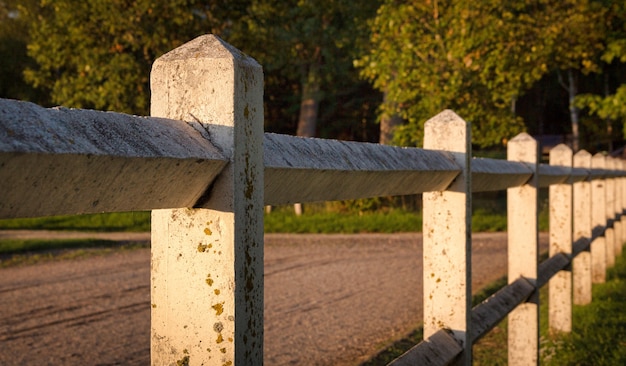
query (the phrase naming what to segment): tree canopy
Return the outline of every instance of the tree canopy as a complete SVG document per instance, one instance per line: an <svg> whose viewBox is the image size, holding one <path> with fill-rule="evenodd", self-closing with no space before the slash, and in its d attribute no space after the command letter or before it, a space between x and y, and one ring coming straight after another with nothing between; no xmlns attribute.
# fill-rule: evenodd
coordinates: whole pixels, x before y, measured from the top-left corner
<svg viewBox="0 0 626 366"><path fill-rule="evenodd" d="M162 54L205 32L223 33L228 26L229 17L238 14L239 2L228 2L228 6L221 2L214 1L176 0L139 0L130 2L121 0L86 0L78 2L70 0L42 0L35 6L18 8L30 21L29 55L36 61L37 66L26 70L26 79L36 86L48 89L53 102L79 108L90 108L147 114L149 107L149 72L153 61Z"/></svg>
<svg viewBox="0 0 626 366"><path fill-rule="evenodd" d="M584 147L604 148L622 137L613 132L621 129L626 119L626 4L617 0L526 0L514 2L502 0L382 0L358 2L345 0L209 0L139 0L131 2L119 0L0 0L0 57L0 95L50 104L147 114L149 101L149 71L156 57L201 34L214 33L257 59L264 66L266 131L372 141L378 138L377 113L383 125L380 130L387 138L394 130L396 144L420 146L424 121L446 108L452 109L473 125L473 140L479 147L498 147L520 131L577 135L579 121ZM387 121L404 122L397 130L383 128Z"/></svg>

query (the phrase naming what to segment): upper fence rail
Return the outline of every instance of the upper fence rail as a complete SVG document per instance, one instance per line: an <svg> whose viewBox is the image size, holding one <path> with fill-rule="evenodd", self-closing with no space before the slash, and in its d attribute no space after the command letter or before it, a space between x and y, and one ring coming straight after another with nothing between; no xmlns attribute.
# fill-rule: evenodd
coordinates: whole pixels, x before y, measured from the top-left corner
<svg viewBox="0 0 626 366"><path fill-rule="evenodd" d="M2 167L0 186L0 217L9 218L84 213L126 211L196 206L200 197L205 195L228 161L211 141L206 131L197 123L160 118L131 116L119 113L61 108L46 109L31 103L2 99L0 103L0 163ZM266 133L264 139L265 193L264 203L270 205L414 194L447 189L461 171L449 152L345 141L299 137ZM471 162L472 192L496 191L523 185L532 179L534 173L528 165L520 162L486 158L473 158ZM626 175L623 170L574 168L539 164L539 187L588 180L621 177ZM180 182L186 182L183 190Z"/></svg>

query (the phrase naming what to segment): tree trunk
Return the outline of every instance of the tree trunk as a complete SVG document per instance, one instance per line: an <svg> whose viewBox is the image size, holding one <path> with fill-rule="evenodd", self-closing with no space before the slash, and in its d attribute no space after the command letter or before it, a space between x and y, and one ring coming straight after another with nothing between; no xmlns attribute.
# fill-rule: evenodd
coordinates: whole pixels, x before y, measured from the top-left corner
<svg viewBox="0 0 626 366"><path fill-rule="evenodd" d="M319 103L321 98L320 91L319 63L314 62L309 67L308 73L304 79L302 87L302 95L300 111L297 129L297 136L308 137L316 137L316 131L319 107ZM294 206L294 211L297 216L301 215L303 210L301 203L296 203Z"/></svg>
<svg viewBox="0 0 626 366"><path fill-rule="evenodd" d="M395 129L403 123L403 120L396 113L392 114L384 113L381 117L380 124L380 128L379 143L382 144L388 145L392 143L394 137ZM387 103L387 94L385 91L384 96L385 101L382 103Z"/></svg>
<svg viewBox="0 0 626 366"><path fill-rule="evenodd" d="M577 94L577 84L575 79L573 70L569 68L568 73L568 84L569 106L570 116L572 128L572 149L574 153L578 151L579 147L579 109L574 105L575 98Z"/></svg>
<svg viewBox="0 0 626 366"><path fill-rule="evenodd" d="M302 85L302 95L300 111L297 129L297 136L310 137L316 137L316 131L319 107L320 97L319 64L312 64L309 68L308 74Z"/></svg>

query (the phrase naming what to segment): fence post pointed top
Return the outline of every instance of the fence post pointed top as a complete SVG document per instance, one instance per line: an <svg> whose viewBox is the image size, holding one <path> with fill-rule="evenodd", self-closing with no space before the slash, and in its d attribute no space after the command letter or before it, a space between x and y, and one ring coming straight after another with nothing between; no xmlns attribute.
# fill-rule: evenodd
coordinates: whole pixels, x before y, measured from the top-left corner
<svg viewBox="0 0 626 366"><path fill-rule="evenodd" d="M520 141L535 140L532 136L525 132L521 132L523 133L520 133L511 139L509 142L514 141Z"/></svg>
<svg viewBox="0 0 626 366"><path fill-rule="evenodd" d="M170 61L178 59L188 60L191 54L195 58L231 58L241 62L248 63L260 67L257 61L215 35L211 34L207 34L198 37L162 55L157 61Z"/></svg>

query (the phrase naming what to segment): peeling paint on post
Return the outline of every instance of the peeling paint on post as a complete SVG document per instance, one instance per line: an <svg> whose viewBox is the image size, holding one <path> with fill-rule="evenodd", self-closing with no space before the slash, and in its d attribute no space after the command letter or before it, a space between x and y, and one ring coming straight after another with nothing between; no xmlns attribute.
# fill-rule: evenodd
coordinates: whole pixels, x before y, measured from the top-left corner
<svg viewBox="0 0 626 366"><path fill-rule="evenodd" d="M572 184L553 184L549 188L549 253L551 257L560 253L568 255L572 254ZM549 326L551 332L571 332L572 316L572 274L570 270L561 270L550 279L549 284ZM550 151L550 166L562 166L571 169L572 165L573 155L571 148L561 143Z"/></svg>
<svg viewBox="0 0 626 366"><path fill-rule="evenodd" d="M471 365L472 359L472 343L470 339L471 311L471 172L470 166L471 156L471 144L470 125L453 112L446 110L425 123L424 149L449 151L462 171L446 191L424 193L423 200L424 210L423 229L424 235L423 262L424 310L424 339L444 328L452 330L456 339L460 341L464 350L459 364Z"/></svg>
<svg viewBox="0 0 626 366"><path fill-rule="evenodd" d="M218 147L229 162L210 190L196 206L202 207L152 211L152 256L151 285L152 321L151 356L153 365L169 365L186 356L190 365L257 365L263 362L263 106L263 78L261 65L215 36L209 35L200 37L163 56L154 63L152 74L152 115L187 121Z"/></svg>
<svg viewBox="0 0 626 366"><path fill-rule="evenodd" d="M509 284L513 282L521 276L535 284L537 277L539 247L538 232L538 174L533 174L531 180L522 186L507 189L508 277ZM539 359L539 300L538 293L536 292L527 302L520 305L508 315L508 365L528 365L537 364ZM537 141L527 134L522 133L509 141L507 145L508 160L526 163L533 172L538 172L539 148Z"/></svg>
<svg viewBox="0 0 626 366"><path fill-rule="evenodd" d="M586 238L590 240L592 235L591 212L591 182L587 181L576 182L573 186L574 194L573 204L574 206L573 240L575 241L581 238ZM575 305L585 305L590 303L592 299L591 253L588 249L578 254L573 261L573 300ZM574 167L587 169L591 169L591 154L586 151L582 150L574 154Z"/></svg>
<svg viewBox="0 0 626 366"><path fill-rule="evenodd" d="M605 179L596 179L592 181L592 226L594 229L606 226L605 191ZM592 279L593 283L604 283L606 279L606 241L604 236L599 236L591 244L592 268ZM592 169L604 169L606 157L602 154L597 152L592 158Z"/></svg>

